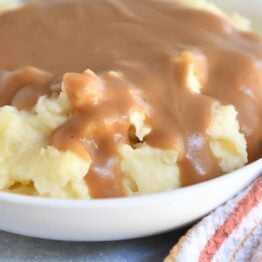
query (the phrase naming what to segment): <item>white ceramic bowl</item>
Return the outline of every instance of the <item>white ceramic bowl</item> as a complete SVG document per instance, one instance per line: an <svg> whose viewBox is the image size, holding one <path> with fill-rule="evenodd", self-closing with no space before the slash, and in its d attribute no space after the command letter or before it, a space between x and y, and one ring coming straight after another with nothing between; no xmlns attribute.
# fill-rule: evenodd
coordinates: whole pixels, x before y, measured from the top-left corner
<svg viewBox="0 0 262 262"><path fill-rule="evenodd" d="M59 240L88 241L117 240L140 237L166 231L177 228L194 221L203 216L221 204L234 195L262 173L262 159L261 159L237 171L209 181L170 192L162 193L146 196L119 199L97 200L54 200L17 195L8 193L0 192L0 229L11 232L36 237ZM220 0L217 1L220 6L225 7L229 10L241 11L255 21L259 21L258 16L261 20L262 0L244 1L237 0L227 1Z"/></svg>
<svg viewBox="0 0 262 262"><path fill-rule="evenodd" d="M0 193L0 229L20 234L43 238L61 240L88 241L116 240L140 237L162 232L176 228L192 222L206 214L235 194L247 185L262 172L262 158L260 160L230 174L202 183L168 192L145 196L129 198L101 200L55 200L23 196L7 193Z"/></svg>

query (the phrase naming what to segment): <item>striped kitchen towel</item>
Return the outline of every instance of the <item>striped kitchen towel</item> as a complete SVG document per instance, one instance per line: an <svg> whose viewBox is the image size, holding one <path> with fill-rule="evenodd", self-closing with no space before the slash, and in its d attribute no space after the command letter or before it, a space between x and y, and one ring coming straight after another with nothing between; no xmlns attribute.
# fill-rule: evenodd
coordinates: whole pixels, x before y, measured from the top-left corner
<svg viewBox="0 0 262 262"><path fill-rule="evenodd" d="M224 205L218 208L187 232L185 236L181 238L177 245L175 245L166 259L165 262L224 262L262 262L262 175L256 181L245 190L240 193L234 198L230 200Z"/></svg>

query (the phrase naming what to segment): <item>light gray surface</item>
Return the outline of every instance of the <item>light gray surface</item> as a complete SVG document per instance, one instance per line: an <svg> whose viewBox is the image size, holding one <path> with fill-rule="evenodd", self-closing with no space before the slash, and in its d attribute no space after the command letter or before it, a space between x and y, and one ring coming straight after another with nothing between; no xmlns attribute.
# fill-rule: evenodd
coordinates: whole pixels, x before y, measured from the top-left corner
<svg viewBox="0 0 262 262"><path fill-rule="evenodd" d="M0 231L0 262L9 262L38 261L46 261L50 262L55 261L72 261L109 262L113 261L122 262L147 262L162 261L172 246L177 242L178 238L184 234L188 228L183 228L185 229L178 230L161 235L133 240L110 242L100 242L95 243L89 242L85 243L81 242L69 242L53 241L30 238L16 235Z"/></svg>

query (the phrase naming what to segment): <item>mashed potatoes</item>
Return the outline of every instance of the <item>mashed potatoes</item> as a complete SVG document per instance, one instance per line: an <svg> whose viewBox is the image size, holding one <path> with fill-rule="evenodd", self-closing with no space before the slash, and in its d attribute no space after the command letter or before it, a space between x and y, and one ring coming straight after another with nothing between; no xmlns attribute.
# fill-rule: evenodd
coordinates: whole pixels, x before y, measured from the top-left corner
<svg viewBox="0 0 262 262"><path fill-rule="evenodd" d="M55 198L89 198L89 189L84 179L92 162L83 159L71 151L63 152L53 147L48 145L48 140L52 132L71 118L72 110L65 88L59 95L54 95L50 98L42 96L34 107L29 111L18 110L11 106L0 107L0 190ZM119 152L121 159L121 169L124 179L124 184L129 195L146 194L165 191L180 187L180 171L177 163L184 153L178 148L166 150L152 147L143 141L138 148L123 143L119 148ZM208 131L209 145L223 172L230 172L243 166L247 161L247 149L245 137L240 132L236 109L231 105L218 105L214 107L212 120ZM203 81L197 63L193 63L195 54L188 54L193 56L193 62L188 64L185 68L186 82L185 86L194 94L201 95ZM138 140L142 141L153 130L148 124L144 123L145 119L143 112L135 111L130 113L129 118L130 125L135 128L135 134ZM225 16L217 7L202 0L197 1L181 0L185 4L210 11ZM238 17L232 21L242 29L248 29L248 24L246 20ZM183 62L184 52L174 60L178 63Z"/></svg>
<svg viewBox="0 0 262 262"><path fill-rule="evenodd" d="M9 106L0 107L0 189L10 191L49 197L70 198L89 198L88 189L84 179L89 169L91 162L87 162L72 152L62 152L53 147L47 145L48 138L52 131L67 121L70 117L70 104L64 89L59 96L51 98L41 97L36 105L30 112L20 111L13 107ZM163 150L151 147L144 142L140 147L134 149L128 145L122 145L119 149L121 157L121 167L124 177L126 187L129 194L145 194L169 190L179 187L179 168L177 162L180 156L180 152L174 148L173 150ZM209 129L209 140L212 151L217 158L223 171L229 172L242 166L247 162L246 142L244 137L239 131L239 125L236 119L237 113L232 105L215 107L212 124ZM130 116L130 125L134 125L136 129L136 135L140 141L150 133L150 127L143 123L145 117L139 112L133 112ZM196 76L189 75L192 69L188 73L188 79L196 84Z"/></svg>
<svg viewBox="0 0 262 262"><path fill-rule="evenodd" d="M63 91L57 98L48 99L45 97L41 97L36 105L31 112L19 111L15 108L10 106L5 106L0 109L0 186L1 190L23 190L32 192L35 190L35 194L47 196L84 197L88 197L88 192L83 179L89 168L90 164L85 162L76 155L70 152L60 152L55 148L47 145L47 140L53 130L65 122L70 116L70 106L66 96ZM30 191L27 186L34 189Z"/></svg>

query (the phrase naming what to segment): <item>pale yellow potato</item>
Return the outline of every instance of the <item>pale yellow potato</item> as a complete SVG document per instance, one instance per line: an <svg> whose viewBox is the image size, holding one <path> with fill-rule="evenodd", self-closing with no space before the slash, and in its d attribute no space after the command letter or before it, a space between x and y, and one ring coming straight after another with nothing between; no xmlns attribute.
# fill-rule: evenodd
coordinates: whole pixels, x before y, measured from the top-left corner
<svg viewBox="0 0 262 262"><path fill-rule="evenodd" d="M89 199L89 193L86 184L83 179L78 182L70 182L64 187L56 191L40 194L37 190L32 183L26 184L17 183L15 184L7 190L5 191L13 193L39 197L39 196L48 198L65 199Z"/></svg>
<svg viewBox="0 0 262 262"><path fill-rule="evenodd" d="M63 88L63 90L58 97L55 97L49 98L45 96L40 97L36 105L32 110L32 114L33 112L36 116L36 119L39 124L37 126L41 128L45 132L49 133L56 128L60 126L66 122L70 118L72 111L72 109L66 93Z"/></svg>
<svg viewBox="0 0 262 262"><path fill-rule="evenodd" d="M187 89L192 92L190 93L197 94L201 94L203 86L206 82L208 75L208 65L206 59L206 58L203 54L189 51L183 51L179 56L171 58L171 62L176 66L181 68L184 70L180 70L181 76L180 75L181 85L182 87Z"/></svg>
<svg viewBox="0 0 262 262"><path fill-rule="evenodd" d="M153 148L146 144L144 144L140 147L134 150L131 146L125 145L121 146L120 150L121 158L122 158L121 165L121 169L126 180L126 185L130 194L136 193L137 194L146 194L165 191L170 190L176 188L180 186L179 177L179 169L177 163L178 157L178 153L175 149L171 150L162 150L157 148Z"/></svg>
<svg viewBox="0 0 262 262"><path fill-rule="evenodd" d="M151 134L150 133L152 129L147 125L144 122L146 118L146 114L140 111L133 111L135 112L131 112L129 116L130 121L131 122L129 123L135 127L135 134L139 141L143 141L143 138L149 134Z"/></svg>
<svg viewBox="0 0 262 262"><path fill-rule="evenodd" d="M88 171L90 164L84 161L76 155L70 152L61 152L53 147L47 146L48 138L52 131L69 119L70 114L69 110L70 106L66 96L63 91L59 97L48 99L45 97L40 98L34 109L30 112L19 111L15 108L10 106L0 107L0 190L11 190L13 185L23 185L23 189L27 185L33 186L38 195L57 197L74 196L78 198L88 197L88 189L83 179Z"/></svg>
<svg viewBox="0 0 262 262"><path fill-rule="evenodd" d="M22 1L20 0L0 0L0 13L6 11L11 10L17 8L18 8L22 5Z"/></svg>
<svg viewBox="0 0 262 262"><path fill-rule="evenodd" d="M219 161L220 166L223 172L227 173L237 169L243 166L248 161L247 156L247 146L246 141L244 135L240 133L240 129L239 124L237 120L237 113L235 109L232 105L227 106L221 106L215 110L213 119L212 124L208 130L210 147L213 153Z"/></svg>

